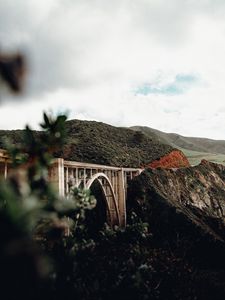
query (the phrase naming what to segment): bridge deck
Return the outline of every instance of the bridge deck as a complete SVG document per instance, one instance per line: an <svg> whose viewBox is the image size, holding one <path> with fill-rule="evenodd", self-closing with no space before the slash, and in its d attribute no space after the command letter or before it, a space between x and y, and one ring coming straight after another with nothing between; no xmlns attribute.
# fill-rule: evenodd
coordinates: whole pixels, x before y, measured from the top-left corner
<svg viewBox="0 0 225 300"><path fill-rule="evenodd" d="M124 171L129 172L133 172L138 171L140 172L144 170L140 168L124 167L116 167L112 166L104 165L89 163L80 162L64 160L64 166L73 167L93 169L111 170L113 170L118 171L123 169Z"/></svg>

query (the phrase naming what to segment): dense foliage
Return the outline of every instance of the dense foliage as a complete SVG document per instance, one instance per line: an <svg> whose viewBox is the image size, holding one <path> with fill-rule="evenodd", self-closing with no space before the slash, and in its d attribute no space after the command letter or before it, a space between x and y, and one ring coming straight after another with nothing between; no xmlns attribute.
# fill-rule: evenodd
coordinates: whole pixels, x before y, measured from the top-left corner
<svg viewBox="0 0 225 300"><path fill-rule="evenodd" d="M52 154L63 142L65 135L65 116L59 116L55 119L51 118L44 114L44 119L41 125L44 130L41 135L35 135L31 129L27 126L22 137L21 143L14 146L10 145L8 150L11 155L13 169L11 171L7 180L1 179L0 184L0 234L1 238L0 259L0 263L1 267L0 272L1 292L6 299L12 299L24 297L22 299L40 299L41 293L47 293L50 288L44 288L48 280L50 271L54 265L38 245L37 240L41 244L51 245L58 240L63 240L63 237L76 232L79 226L81 226L84 218L84 211L92 209L96 205L96 200L91 196L89 191L73 189L68 199L60 199L52 186L48 182L48 168L53 157Z"/></svg>
<svg viewBox="0 0 225 300"><path fill-rule="evenodd" d="M91 121L87 121L71 120L72 121L67 121L65 125L67 136L63 148L59 151L55 151L55 156L70 160L117 166L138 167L145 165L152 161L157 159L172 151L172 147L164 144L154 139L150 138L139 132L134 132L133 130L111 126L103 123ZM2 130L0 133L0 147L3 147L5 137L9 137L14 144L20 143L24 132L20 130L14 130L10 131ZM40 132L35 132L36 136L40 134Z"/></svg>

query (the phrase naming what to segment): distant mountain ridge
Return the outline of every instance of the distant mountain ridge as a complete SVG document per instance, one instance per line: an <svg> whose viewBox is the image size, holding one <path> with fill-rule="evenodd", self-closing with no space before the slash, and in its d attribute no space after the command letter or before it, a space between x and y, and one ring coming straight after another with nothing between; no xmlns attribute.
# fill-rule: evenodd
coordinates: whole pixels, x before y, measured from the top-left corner
<svg viewBox="0 0 225 300"><path fill-rule="evenodd" d="M174 133L168 133L157 130L149 127L143 126L133 126L129 128L135 130L140 131L149 137L159 142L164 143L170 145L175 148L180 149L188 158L191 164L198 164L202 159L206 159L210 161L221 163L225 164L225 140L216 140L205 138L191 137L187 137Z"/></svg>
<svg viewBox="0 0 225 300"><path fill-rule="evenodd" d="M198 138L184 137L180 135L172 133L167 133L147 127L139 126L134 126L130 128L117 127L100 122L92 121L70 120L66 122L67 138L66 142L62 150L56 153L55 156L64 158L70 160L117 166L131 167L150 166L156 166L161 167L160 162L161 157L165 157L165 159L161 160L162 164L168 167L186 167L185 154L191 165L197 165L202 159L225 164L225 141L218 141L202 138ZM13 144L22 143L23 130L0 130L0 148L4 148L4 140L6 137L11 140ZM41 134L41 131L35 131L36 134ZM176 160L178 165L174 165ZM180 150L184 153L175 150ZM150 163L158 161L152 164Z"/></svg>

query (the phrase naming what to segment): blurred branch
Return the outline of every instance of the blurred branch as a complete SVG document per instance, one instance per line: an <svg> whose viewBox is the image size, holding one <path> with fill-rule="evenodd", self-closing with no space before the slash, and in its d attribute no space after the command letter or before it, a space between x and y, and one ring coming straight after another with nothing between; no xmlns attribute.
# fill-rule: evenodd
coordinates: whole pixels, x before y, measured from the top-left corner
<svg viewBox="0 0 225 300"><path fill-rule="evenodd" d="M10 55L8 54L4 54L0 53L0 75L5 83L9 86L12 91L17 93L22 91L23 88L26 71L26 62L24 57L22 54L18 53Z"/></svg>

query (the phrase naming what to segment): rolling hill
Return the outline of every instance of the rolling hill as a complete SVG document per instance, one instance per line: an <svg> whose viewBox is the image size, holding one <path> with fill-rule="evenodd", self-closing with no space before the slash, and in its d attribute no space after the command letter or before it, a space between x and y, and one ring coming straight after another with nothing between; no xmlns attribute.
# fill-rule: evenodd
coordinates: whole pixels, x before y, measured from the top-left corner
<svg viewBox="0 0 225 300"><path fill-rule="evenodd" d="M149 137L158 142L170 145L175 148L180 149L187 157L191 165L195 165L199 163L203 159L205 159L213 162L225 164L225 140L216 140L204 138L188 137L182 136L178 134L172 133L166 133L149 127L141 126L134 126L130 128L134 130L140 131Z"/></svg>
<svg viewBox="0 0 225 300"><path fill-rule="evenodd" d="M62 150L55 153L55 157L63 157L64 159L85 162L116 166L133 167L138 167L143 166L168 154L173 151L173 147L171 146L151 138L142 133L126 128L115 127L104 123L92 121L69 120L66 123L67 138L64 146ZM0 130L0 148L4 148L4 139L7 138L14 144L21 143L23 138L23 130ZM36 134L41 134L41 132L36 131Z"/></svg>
<svg viewBox="0 0 225 300"><path fill-rule="evenodd" d="M55 156L64 158L70 160L126 167L136 167L145 166L152 162L158 160L162 157L169 155L169 160L176 160L177 152L172 158L174 149L181 150L187 157L191 165L196 165L203 159L218 163L225 163L225 141L219 141L202 138L196 138L186 137L172 133L167 133L147 127L135 126L130 128L118 127L112 126L104 123L93 121L70 120L66 122L67 138L64 148L55 154ZM13 144L21 143L23 138L23 130L0 130L0 148L4 148L4 139L7 137ZM37 135L42 133L35 130Z"/></svg>

